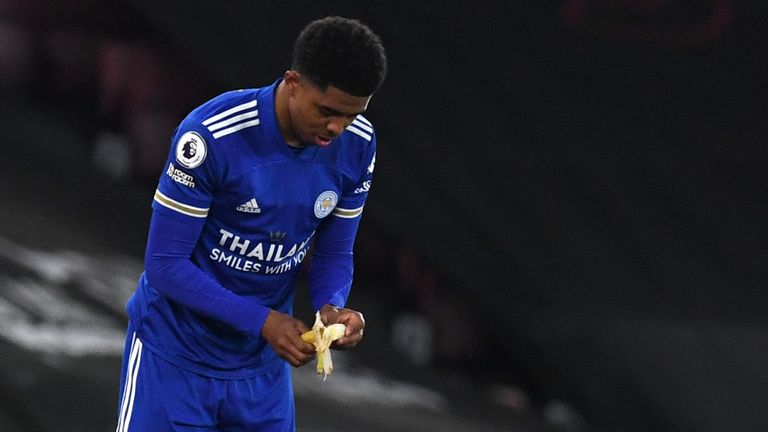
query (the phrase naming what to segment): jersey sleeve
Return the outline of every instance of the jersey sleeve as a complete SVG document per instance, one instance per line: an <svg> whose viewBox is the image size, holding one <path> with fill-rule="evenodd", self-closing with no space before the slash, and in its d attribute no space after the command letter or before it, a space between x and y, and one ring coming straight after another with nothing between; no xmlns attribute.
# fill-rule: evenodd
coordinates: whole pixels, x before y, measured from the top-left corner
<svg viewBox="0 0 768 432"><path fill-rule="evenodd" d="M366 147L361 164L362 166L356 179L352 186L343 191L338 204L333 212L333 216L340 218L346 218L350 219L357 218L362 214L363 208L372 184L376 158L376 137L372 129L369 129L365 135L371 139ZM365 123L356 124L363 117L358 117L350 127L364 127Z"/></svg>
<svg viewBox="0 0 768 432"><path fill-rule="evenodd" d="M325 303L340 307L345 306L352 285L354 269L353 258L353 248L364 205L371 187L376 155L376 139L372 130L362 129L370 134L371 141L364 154L363 167L353 187L344 192L331 216L322 223L316 232L315 249L312 258L309 275L310 293L314 309L319 310ZM365 123L357 126L360 127L371 124Z"/></svg>
<svg viewBox="0 0 768 432"><path fill-rule="evenodd" d="M251 299L239 295L227 289L196 266L189 258L197 242L202 228L203 222L191 218L186 222L163 212L154 211L152 215L145 257L145 274L150 285L166 297L191 310L222 322L239 331L257 338L269 313L269 309Z"/></svg>
<svg viewBox="0 0 768 432"><path fill-rule="evenodd" d="M145 271L150 285L166 297L189 309L217 320L254 337L259 336L264 322L269 313L269 309L231 291L203 271L192 262L191 256L200 236L208 214L215 190L222 180L225 166L209 145L213 140L203 121L199 121L192 112L179 126L174 133L170 153L153 199L153 210L145 258Z"/></svg>
<svg viewBox="0 0 768 432"><path fill-rule="evenodd" d="M221 162L210 145L212 138L202 123L197 120L195 116L189 115L174 132L170 152L159 181L153 200L153 209L161 213L179 220L189 220L188 218L205 219L209 210L213 192L220 181L220 174L223 170Z"/></svg>

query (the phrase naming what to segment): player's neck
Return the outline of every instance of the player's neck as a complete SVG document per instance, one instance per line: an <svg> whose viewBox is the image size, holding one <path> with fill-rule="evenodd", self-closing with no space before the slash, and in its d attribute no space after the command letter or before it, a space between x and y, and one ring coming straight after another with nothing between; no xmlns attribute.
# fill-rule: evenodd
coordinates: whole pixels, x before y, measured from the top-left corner
<svg viewBox="0 0 768 432"><path fill-rule="evenodd" d="M292 147L302 148L301 142L294 132L288 107L288 100L289 95L284 87L285 82L283 80L278 86L275 92L274 101L277 120L279 129L283 138L288 145Z"/></svg>

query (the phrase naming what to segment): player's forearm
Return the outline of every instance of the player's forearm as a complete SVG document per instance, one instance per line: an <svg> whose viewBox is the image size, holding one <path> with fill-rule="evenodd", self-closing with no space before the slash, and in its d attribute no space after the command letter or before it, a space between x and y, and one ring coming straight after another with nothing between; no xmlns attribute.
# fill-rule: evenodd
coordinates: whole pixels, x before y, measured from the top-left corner
<svg viewBox="0 0 768 432"><path fill-rule="evenodd" d="M312 258L309 276L310 292L313 304L316 310L326 304L330 304L340 307L345 305L353 281L353 247L359 223L360 217L349 219L332 216L329 220L325 221L317 231L315 243L315 250Z"/></svg>
<svg viewBox="0 0 768 432"><path fill-rule="evenodd" d="M315 251L312 259L309 276L309 283L312 302L315 310L319 310L323 305L328 304L339 307L343 307L346 303L351 288L353 277L353 258L352 254L338 255L330 255Z"/></svg>
<svg viewBox="0 0 768 432"><path fill-rule="evenodd" d="M145 261L147 279L152 287L168 298L196 312L215 319L251 336L258 336L269 312L268 308L228 290L193 264L190 257L200 230L198 226L180 221L156 211L152 217Z"/></svg>
<svg viewBox="0 0 768 432"><path fill-rule="evenodd" d="M147 263L146 275L151 286L170 299L196 312L215 319L228 325L235 329L253 336L258 336L269 312L268 308L246 299L226 289L202 272L188 260L170 257L154 256L151 260L151 264Z"/></svg>

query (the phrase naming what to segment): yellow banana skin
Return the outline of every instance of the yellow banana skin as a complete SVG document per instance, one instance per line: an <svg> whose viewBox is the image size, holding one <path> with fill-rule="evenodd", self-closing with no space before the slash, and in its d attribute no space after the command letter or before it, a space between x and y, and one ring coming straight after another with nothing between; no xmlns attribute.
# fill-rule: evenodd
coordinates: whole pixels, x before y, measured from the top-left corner
<svg viewBox="0 0 768 432"><path fill-rule="evenodd" d="M317 357L317 371L318 375L323 374L323 380L325 380L329 374L333 373L333 366L330 349L331 343L343 337L346 329L343 324L333 324L329 326L325 326L321 319L319 310L316 314L315 322L311 330L301 335L302 340L315 346Z"/></svg>

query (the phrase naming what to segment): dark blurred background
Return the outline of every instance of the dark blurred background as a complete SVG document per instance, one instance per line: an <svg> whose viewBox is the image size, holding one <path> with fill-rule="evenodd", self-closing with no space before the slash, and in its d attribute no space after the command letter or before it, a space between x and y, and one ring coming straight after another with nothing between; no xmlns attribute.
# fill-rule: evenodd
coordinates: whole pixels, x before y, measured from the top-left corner
<svg viewBox="0 0 768 432"><path fill-rule="evenodd" d="M293 39L307 22L332 13L361 19L380 35L389 53L390 75L366 114L375 124L379 143L376 176L356 247L356 282L349 302L365 312L372 330L358 352L349 354L349 369L366 366L390 378L423 386L438 402L420 407L400 407L372 424L343 411L336 415L354 430L459 430L758 431L768 428L768 270L768 198L767 149L768 3L738 0L588 0L468 2L405 2L194 1L0 0L0 130L2 134L0 242L0 366L0 423L7 430L97 430L113 426L124 318L122 307L140 271L152 195L176 125L195 106L225 90L271 84L289 65ZM298 391L301 430L336 430L339 424L312 429L310 423L323 416L308 391ZM313 313L297 303L297 311L310 323ZM374 415L375 403L356 415ZM446 411L462 421L445 421Z"/></svg>

